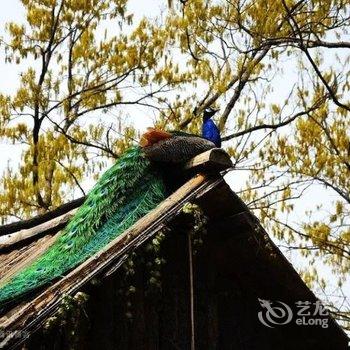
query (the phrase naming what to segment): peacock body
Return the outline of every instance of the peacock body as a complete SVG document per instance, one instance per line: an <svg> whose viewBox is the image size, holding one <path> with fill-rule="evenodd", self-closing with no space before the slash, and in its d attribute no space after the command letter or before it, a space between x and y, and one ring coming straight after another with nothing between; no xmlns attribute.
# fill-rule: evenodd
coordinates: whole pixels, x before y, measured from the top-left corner
<svg viewBox="0 0 350 350"><path fill-rule="evenodd" d="M110 169L105 172L90 192L82 205L54 243L35 261L16 274L0 288L0 305L3 305L50 282L66 273L93 255L159 204L166 197L167 193L163 174L157 162L166 162L175 163L186 160L215 146L212 142L199 137L182 133L168 133L150 129L144 136L140 146L133 146L123 154Z"/></svg>

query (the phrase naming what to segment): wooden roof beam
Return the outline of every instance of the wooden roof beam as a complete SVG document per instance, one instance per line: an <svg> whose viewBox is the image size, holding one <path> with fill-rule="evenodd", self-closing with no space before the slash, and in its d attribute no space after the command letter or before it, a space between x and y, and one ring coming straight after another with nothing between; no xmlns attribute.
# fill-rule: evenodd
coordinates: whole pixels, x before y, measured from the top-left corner
<svg viewBox="0 0 350 350"><path fill-rule="evenodd" d="M28 239L40 236L46 233L52 234L57 232L65 226L70 219L76 212L78 208L75 208L64 214L60 216L28 229L23 229L19 231L6 235L0 237L0 251L7 249L12 246Z"/></svg>

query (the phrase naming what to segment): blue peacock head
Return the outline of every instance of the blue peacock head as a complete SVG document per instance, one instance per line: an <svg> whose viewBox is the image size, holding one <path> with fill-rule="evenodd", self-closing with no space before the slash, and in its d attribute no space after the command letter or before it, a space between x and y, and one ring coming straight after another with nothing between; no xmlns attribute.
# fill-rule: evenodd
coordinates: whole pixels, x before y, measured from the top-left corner
<svg viewBox="0 0 350 350"><path fill-rule="evenodd" d="M207 107L204 111L203 114L203 120L204 122L210 119L217 113L219 109L215 109L211 107Z"/></svg>

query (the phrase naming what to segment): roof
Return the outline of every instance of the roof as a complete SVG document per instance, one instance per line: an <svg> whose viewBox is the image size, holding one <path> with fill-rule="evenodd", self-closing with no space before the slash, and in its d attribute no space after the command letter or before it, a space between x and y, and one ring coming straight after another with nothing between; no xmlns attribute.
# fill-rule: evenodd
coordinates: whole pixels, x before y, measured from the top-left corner
<svg viewBox="0 0 350 350"><path fill-rule="evenodd" d="M269 237L257 219L224 181L220 171L231 166L228 156L222 151L214 150L195 157L183 167L190 178L171 195L153 210L96 254L62 278L36 293L29 296L18 305L14 305L0 317L0 328L8 333L7 339L0 343L0 347L13 348L25 339L15 337L18 330L25 331L29 334L40 328L47 318L56 312L64 295L73 295L89 281L95 277L103 278L115 272L122 264L131 252L178 217L185 203L196 202L210 219L211 225L216 225L220 235L217 245L217 263L227 276L235 278L239 275L249 290L258 291L262 298L281 300L302 300L317 301L316 297L306 286L292 266ZM0 283L5 281L54 242L60 231L84 199L80 199L64 206L49 214L24 222L8 225L0 229L0 233L10 232L10 234L0 238L0 271L7 271L2 273ZM328 331L337 346L347 344L347 337L334 320L330 318L330 327ZM312 338L323 338L324 330L314 328L308 335Z"/></svg>

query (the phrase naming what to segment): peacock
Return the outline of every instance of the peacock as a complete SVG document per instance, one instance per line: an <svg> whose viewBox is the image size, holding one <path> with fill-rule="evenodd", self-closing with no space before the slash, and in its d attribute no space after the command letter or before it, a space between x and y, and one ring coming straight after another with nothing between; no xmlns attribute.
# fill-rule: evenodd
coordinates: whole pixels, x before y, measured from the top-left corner
<svg viewBox="0 0 350 350"><path fill-rule="evenodd" d="M111 168L104 173L90 192L82 205L52 245L31 264L15 274L11 279L0 284L0 303L1 307L63 276L70 270L77 266L93 255L150 211L156 207L168 195L165 177L169 176L162 171L164 163L175 165L188 160L198 154L218 146L218 140L217 133L213 132L213 126L205 123L214 113L205 111L203 118L202 137L177 131L167 132L150 128L142 137L139 145L133 146L123 153Z"/></svg>

